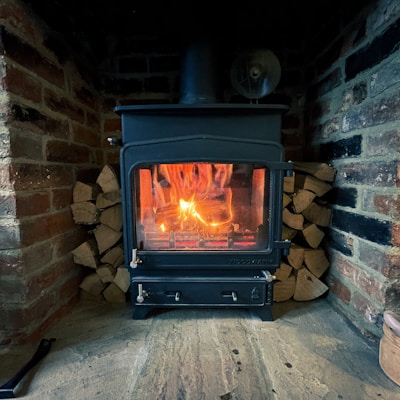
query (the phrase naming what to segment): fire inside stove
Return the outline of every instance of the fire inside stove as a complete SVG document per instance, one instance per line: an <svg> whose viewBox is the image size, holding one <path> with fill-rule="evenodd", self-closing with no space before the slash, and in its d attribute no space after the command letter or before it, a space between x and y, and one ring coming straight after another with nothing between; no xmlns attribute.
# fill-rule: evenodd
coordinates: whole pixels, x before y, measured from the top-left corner
<svg viewBox="0 0 400 400"><path fill-rule="evenodd" d="M140 250L256 250L266 248L269 240L270 200L269 190L270 172L266 166L248 163L226 163L190 162L188 163L164 163L145 165L136 168L134 175L135 212L137 247Z"/></svg>

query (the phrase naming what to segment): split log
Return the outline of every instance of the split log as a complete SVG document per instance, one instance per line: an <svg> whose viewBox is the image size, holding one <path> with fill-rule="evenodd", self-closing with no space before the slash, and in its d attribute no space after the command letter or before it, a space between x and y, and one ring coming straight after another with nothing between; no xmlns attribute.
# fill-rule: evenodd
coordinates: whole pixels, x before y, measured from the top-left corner
<svg viewBox="0 0 400 400"><path fill-rule="evenodd" d="M316 194L308 190L302 189L298 189L294 194L292 198L293 203L293 207L296 213L300 213L305 209L312 203L316 196Z"/></svg>
<svg viewBox="0 0 400 400"><path fill-rule="evenodd" d="M273 300L276 302L281 302L286 301L292 298L294 294L296 285L296 279L294 274L291 274L286 280L282 281L276 281L274 284Z"/></svg>
<svg viewBox="0 0 400 400"><path fill-rule="evenodd" d="M110 165L106 164L101 171L96 181L96 182L101 188L104 193L107 193L116 191L120 190L120 186L118 177L115 171Z"/></svg>
<svg viewBox="0 0 400 400"><path fill-rule="evenodd" d="M100 279L103 283L111 283L114 279L116 272L115 268L112 265L108 264L103 264L98 267L96 271Z"/></svg>
<svg viewBox="0 0 400 400"><path fill-rule="evenodd" d="M97 245L95 241L89 239L77 247L72 252L74 263L96 269L98 265L98 258L97 260L98 250Z"/></svg>
<svg viewBox="0 0 400 400"><path fill-rule="evenodd" d="M281 281L287 280L289 277L293 269L290 265L287 264L282 262L280 265L280 267L276 270L275 275L275 279Z"/></svg>
<svg viewBox="0 0 400 400"><path fill-rule="evenodd" d="M321 248L315 249L304 249L304 262L307 268L319 279L326 271L329 267L329 261L326 255L325 250Z"/></svg>
<svg viewBox="0 0 400 400"><path fill-rule="evenodd" d="M315 224L319 226L325 227L329 226L330 221L331 217L331 210L329 207L312 202L309 206L302 211L302 215L310 222Z"/></svg>
<svg viewBox="0 0 400 400"><path fill-rule="evenodd" d="M124 254L122 245L117 245L106 251L103 257L101 257L100 261L105 264L109 264L113 266L115 269L122 265L124 262Z"/></svg>
<svg viewBox="0 0 400 400"><path fill-rule="evenodd" d="M99 220L101 223L111 228L115 231L121 231L122 227L122 206L121 204L117 204L113 206L105 209L104 209L101 213Z"/></svg>
<svg viewBox="0 0 400 400"><path fill-rule="evenodd" d="M283 202L282 207L285 208L292 202L292 198L288 195L285 193L283 193Z"/></svg>
<svg viewBox="0 0 400 400"><path fill-rule="evenodd" d="M306 173L326 182L333 182L335 178L336 174L336 169L326 163L314 162L299 162L295 161L294 164L294 170Z"/></svg>
<svg viewBox="0 0 400 400"><path fill-rule="evenodd" d="M292 176L284 177L284 181L283 190L285 193L294 193L295 189L295 173L293 172Z"/></svg>
<svg viewBox="0 0 400 400"><path fill-rule="evenodd" d="M129 271L125 266L124 268L123 266L118 268L116 274L114 278L113 283L117 286L125 293L127 292L130 286L130 275Z"/></svg>
<svg viewBox="0 0 400 400"><path fill-rule="evenodd" d="M103 283L97 273L92 273L88 275L81 281L80 288L84 290L94 296L96 296L100 295L107 286L107 285Z"/></svg>
<svg viewBox="0 0 400 400"><path fill-rule="evenodd" d="M296 173L295 178L295 187L299 189L303 189L311 191L315 193L318 197L322 197L325 194L332 189L332 185L310 175Z"/></svg>
<svg viewBox="0 0 400 400"><path fill-rule="evenodd" d="M303 229L304 221L304 216L301 214L296 214L291 212L286 208L284 209L283 210L282 219L285 224L291 228L298 230L302 230Z"/></svg>
<svg viewBox="0 0 400 400"><path fill-rule="evenodd" d="M88 201L82 202L74 203L70 205L74 221L76 224L91 225L99 223L99 217L100 213L99 210L94 203Z"/></svg>
<svg viewBox="0 0 400 400"><path fill-rule="evenodd" d="M282 235L281 233L282 240L293 240L297 234L298 232L297 230L289 227L285 225L283 225L282 228Z"/></svg>
<svg viewBox="0 0 400 400"><path fill-rule="evenodd" d="M106 300L111 303L124 303L126 302L126 298L125 294L118 286L111 282L103 292L103 295Z"/></svg>
<svg viewBox="0 0 400 400"><path fill-rule="evenodd" d="M322 295L328 290L328 286L316 277L306 268L303 268L297 271L296 284L294 293L293 298L296 301L308 301L316 299Z"/></svg>
<svg viewBox="0 0 400 400"><path fill-rule="evenodd" d="M302 246L292 243L290 249L289 253L287 257L287 260L290 265L291 266L296 269L300 269L302 267L304 259L304 254L305 248Z"/></svg>
<svg viewBox="0 0 400 400"><path fill-rule="evenodd" d="M96 207L100 209L104 209L115 205L119 203L121 203L121 193L120 189L115 191L104 193L99 193L96 199Z"/></svg>
<svg viewBox="0 0 400 400"><path fill-rule="evenodd" d="M106 225L100 224L94 229L94 234L99 252L99 254L103 254L107 250L116 244L120 240L122 233L114 230Z"/></svg>
<svg viewBox="0 0 400 400"><path fill-rule="evenodd" d="M77 181L74 186L73 191L73 202L76 203L88 201L94 201L96 198L99 192L99 187L95 184L87 184L80 181Z"/></svg>
<svg viewBox="0 0 400 400"><path fill-rule="evenodd" d="M311 248L315 248L319 247L320 244L325 235L325 233L314 224L307 224L304 229L300 232L301 236L305 241Z"/></svg>

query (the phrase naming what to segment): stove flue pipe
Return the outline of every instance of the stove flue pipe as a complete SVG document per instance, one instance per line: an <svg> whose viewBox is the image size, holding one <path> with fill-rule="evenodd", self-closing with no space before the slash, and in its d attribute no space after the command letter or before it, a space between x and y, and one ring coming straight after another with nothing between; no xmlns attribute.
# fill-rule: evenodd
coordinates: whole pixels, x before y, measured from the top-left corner
<svg viewBox="0 0 400 400"><path fill-rule="evenodd" d="M182 104L212 103L221 102L219 71L217 52L217 48L207 40L200 39L192 42L187 48L183 55L182 60L180 83L180 98L179 102Z"/></svg>

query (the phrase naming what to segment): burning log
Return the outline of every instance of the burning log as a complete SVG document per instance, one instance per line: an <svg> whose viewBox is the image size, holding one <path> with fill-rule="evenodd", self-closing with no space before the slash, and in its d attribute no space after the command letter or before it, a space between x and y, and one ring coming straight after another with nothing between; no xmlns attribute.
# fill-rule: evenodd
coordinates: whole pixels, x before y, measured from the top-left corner
<svg viewBox="0 0 400 400"><path fill-rule="evenodd" d="M292 243L289 254L282 262L280 267L276 272L276 281L274 287L274 301L283 301L291 299L298 301L308 301L318 298L329 289L321 280L329 267L329 261L325 251L321 246L325 233L324 229L329 226L331 215L331 210L321 197L325 195L331 188L337 171L328 164L313 162L294 162L294 176L286 178L284 182L282 239L290 239Z"/></svg>
<svg viewBox="0 0 400 400"><path fill-rule="evenodd" d="M75 263L95 270L85 277L80 286L82 299L105 300L109 302L125 302L130 284L129 271L123 266L124 260L123 246L120 242L122 235L122 214L120 186L117 175L110 165L105 165L98 177L95 184L84 184L78 181L74 187L74 201L71 207L75 223L85 225L96 225L88 233L93 236L72 251Z"/></svg>

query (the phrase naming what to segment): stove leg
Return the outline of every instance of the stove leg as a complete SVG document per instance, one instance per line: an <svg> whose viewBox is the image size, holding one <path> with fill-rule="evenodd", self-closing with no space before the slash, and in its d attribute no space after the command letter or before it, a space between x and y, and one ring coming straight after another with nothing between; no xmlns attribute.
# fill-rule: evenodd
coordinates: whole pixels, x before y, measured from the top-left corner
<svg viewBox="0 0 400 400"><path fill-rule="evenodd" d="M270 306L265 306L261 308L255 308L249 309L252 311L260 317L262 321L273 321L272 311Z"/></svg>
<svg viewBox="0 0 400 400"><path fill-rule="evenodd" d="M140 320L141 319L145 319L147 315L153 308L154 307L146 306L134 306L133 310L132 319Z"/></svg>

